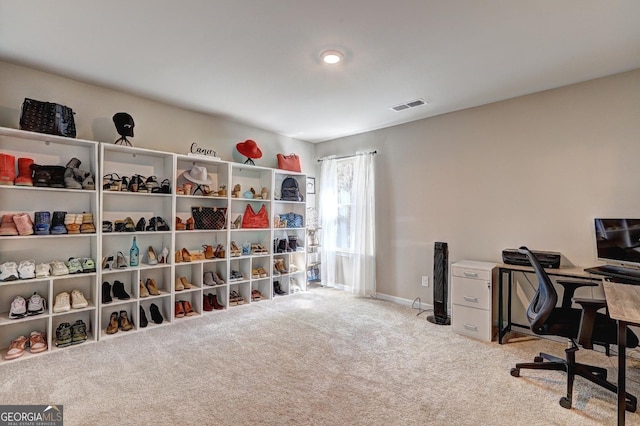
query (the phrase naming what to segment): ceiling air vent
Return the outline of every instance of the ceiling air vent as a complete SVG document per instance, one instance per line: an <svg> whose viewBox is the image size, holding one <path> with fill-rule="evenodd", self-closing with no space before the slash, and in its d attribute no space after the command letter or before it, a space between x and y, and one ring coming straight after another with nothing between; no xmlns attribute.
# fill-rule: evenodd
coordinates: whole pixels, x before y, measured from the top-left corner
<svg viewBox="0 0 640 426"><path fill-rule="evenodd" d="M393 110L398 112L412 108L421 106L427 104L427 102L422 99L417 99L401 104L400 104L390 107Z"/></svg>

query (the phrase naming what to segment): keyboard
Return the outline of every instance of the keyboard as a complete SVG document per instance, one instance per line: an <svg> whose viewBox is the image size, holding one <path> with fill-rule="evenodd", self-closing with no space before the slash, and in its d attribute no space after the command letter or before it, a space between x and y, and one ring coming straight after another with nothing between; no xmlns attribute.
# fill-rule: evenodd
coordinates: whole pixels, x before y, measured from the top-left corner
<svg viewBox="0 0 640 426"><path fill-rule="evenodd" d="M584 271L595 274L626 278L635 278L640 279L640 270L636 269L626 268L618 266L608 265L604 265L584 269L586 270Z"/></svg>

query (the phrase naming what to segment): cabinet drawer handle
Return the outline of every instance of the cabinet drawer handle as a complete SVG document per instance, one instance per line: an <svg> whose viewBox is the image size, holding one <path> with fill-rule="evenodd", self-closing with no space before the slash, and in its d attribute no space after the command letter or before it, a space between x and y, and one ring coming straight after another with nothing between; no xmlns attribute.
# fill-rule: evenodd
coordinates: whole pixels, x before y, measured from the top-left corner
<svg viewBox="0 0 640 426"><path fill-rule="evenodd" d="M476 331L478 330L478 327L474 325L465 323L464 326L465 329Z"/></svg>
<svg viewBox="0 0 640 426"><path fill-rule="evenodd" d="M475 272L467 272L465 271L464 273L465 277L478 277L478 274Z"/></svg>
<svg viewBox="0 0 640 426"><path fill-rule="evenodd" d="M476 303L478 302L478 298L474 297L464 296L464 300L468 302L472 302Z"/></svg>

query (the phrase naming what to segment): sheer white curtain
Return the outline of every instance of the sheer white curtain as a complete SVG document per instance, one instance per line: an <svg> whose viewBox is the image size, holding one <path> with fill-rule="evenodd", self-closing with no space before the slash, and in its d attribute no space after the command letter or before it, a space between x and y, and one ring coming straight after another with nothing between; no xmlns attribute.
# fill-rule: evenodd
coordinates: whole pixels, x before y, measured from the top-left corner
<svg viewBox="0 0 640 426"><path fill-rule="evenodd" d="M348 160L339 160L330 157L322 161L320 178L319 207L322 230L323 245L321 265L322 269L321 275L325 284L330 286L343 285L350 288L353 293L362 296L374 296L376 291L375 223L375 173L372 153L356 155ZM345 282L337 282L338 278Z"/></svg>
<svg viewBox="0 0 640 426"><path fill-rule="evenodd" d="M324 284L330 286L336 286L336 254L338 249L337 245L338 225L337 219L338 215L337 192L337 160L334 158L327 158L321 164L319 198L319 209L320 223L322 235L321 268L321 277Z"/></svg>
<svg viewBox="0 0 640 426"><path fill-rule="evenodd" d="M351 280L353 293L362 296L374 296L376 291L376 277L375 270L376 266L375 243L375 182L373 154L363 154L356 157L355 161L352 197L355 201L355 209L352 210L351 225L354 252L352 258Z"/></svg>

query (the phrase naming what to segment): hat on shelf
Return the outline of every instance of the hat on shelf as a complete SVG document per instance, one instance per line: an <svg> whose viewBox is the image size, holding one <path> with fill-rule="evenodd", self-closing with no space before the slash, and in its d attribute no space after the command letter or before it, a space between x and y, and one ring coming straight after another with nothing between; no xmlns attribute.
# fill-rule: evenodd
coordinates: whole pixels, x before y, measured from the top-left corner
<svg viewBox="0 0 640 426"><path fill-rule="evenodd" d="M119 112L114 115L113 118L114 123L118 132L121 136L125 136L134 137L134 128L135 124L132 116L127 113L123 112Z"/></svg>
<svg viewBox="0 0 640 426"><path fill-rule="evenodd" d="M199 184L211 184L212 180L209 176L206 167L202 166L194 165L190 170L183 172L182 176L186 179L194 183Z"/></svg>
<svg viewBox="0 0 640 426"><path fill-rule="evenodd" d="M236 145L236 148L240 154L252 159L258 159L262 157L262 153L254 140L249 139Z"/></svg>

